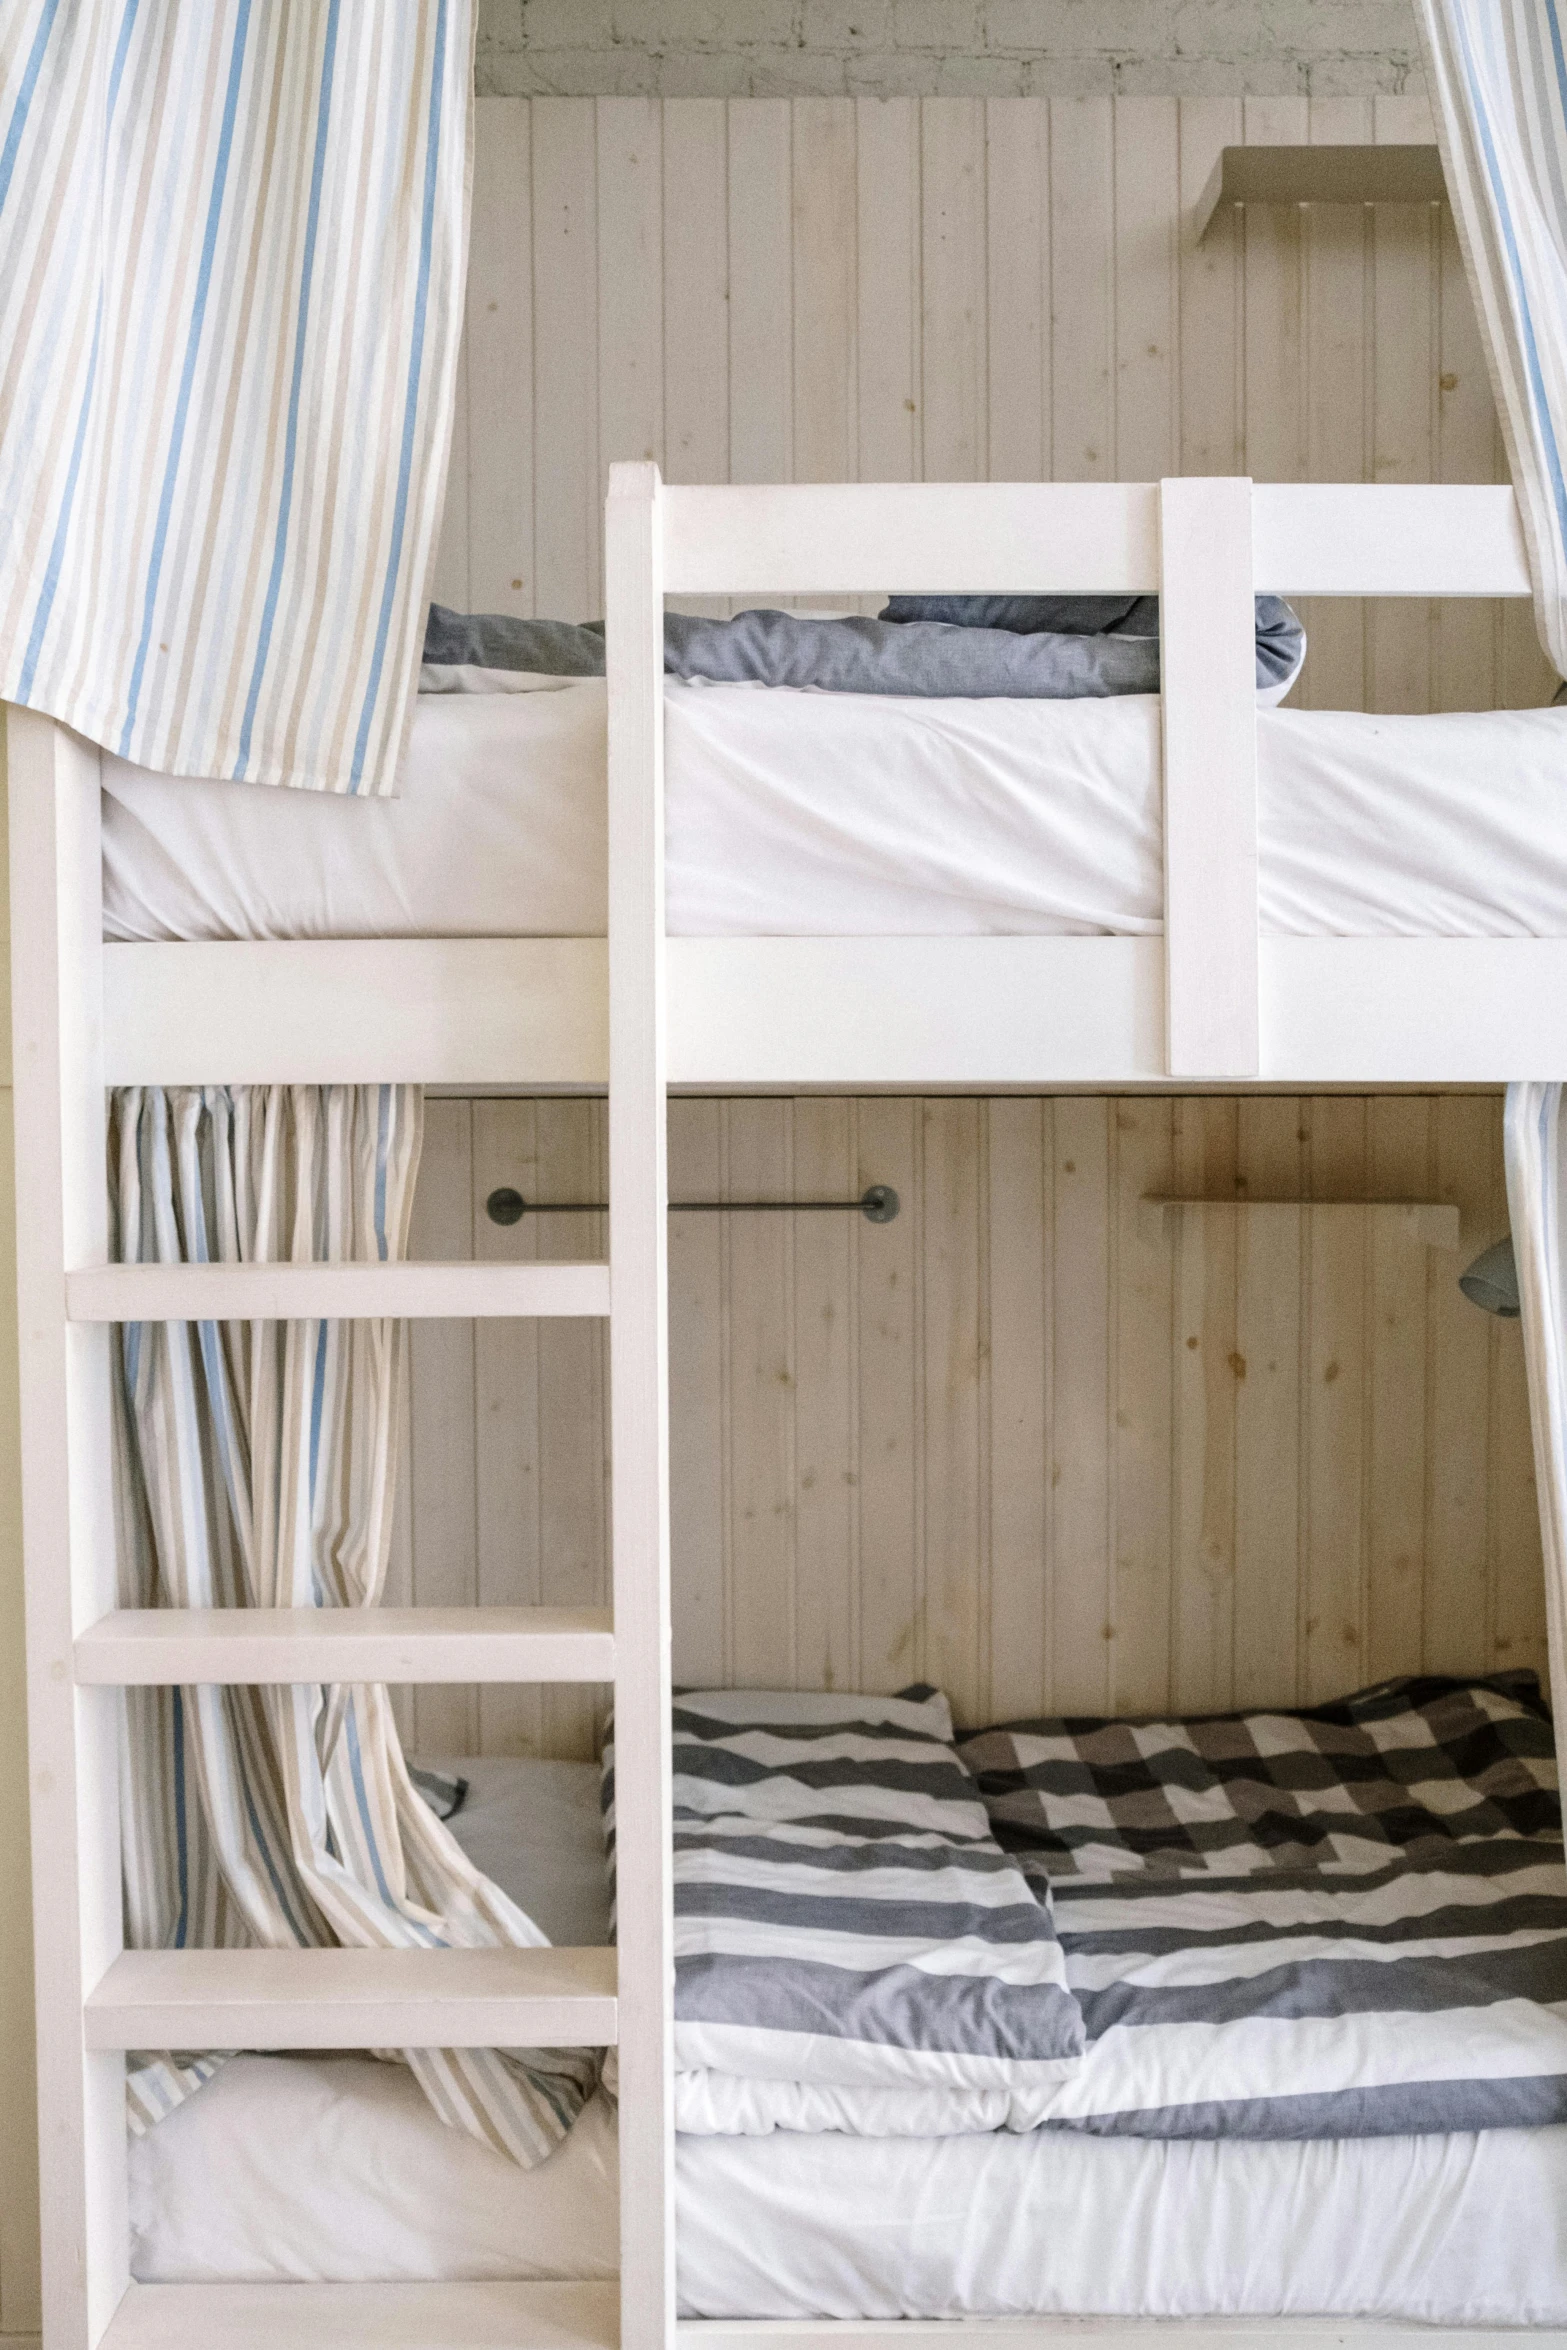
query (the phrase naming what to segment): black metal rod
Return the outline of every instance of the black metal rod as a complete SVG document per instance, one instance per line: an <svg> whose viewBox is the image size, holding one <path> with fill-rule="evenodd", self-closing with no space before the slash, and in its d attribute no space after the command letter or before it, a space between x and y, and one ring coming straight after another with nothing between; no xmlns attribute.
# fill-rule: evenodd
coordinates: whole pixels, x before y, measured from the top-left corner
<svg viewBox="0 0 1567 2350"><path fill-rule="evenodd" d="M670 1201L670 1213L835 1212L861 1212L871 1223L886 1224L894 1220L900 1211L899 1194L889 1185L872 1185L856 1200L758 1201ZM607 1202L567 1203L530 1201L512 1187L502 1186L491 1192L486 1201L486 1211L492 1221L506 1227L519 1221L524 1214L607 1214Z"/></svg>

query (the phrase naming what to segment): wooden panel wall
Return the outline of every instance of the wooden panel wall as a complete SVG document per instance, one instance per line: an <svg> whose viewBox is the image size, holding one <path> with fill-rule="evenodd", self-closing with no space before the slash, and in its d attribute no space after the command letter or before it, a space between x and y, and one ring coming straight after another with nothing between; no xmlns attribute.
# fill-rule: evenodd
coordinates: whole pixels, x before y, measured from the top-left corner
<svg viewBox="0 0 1567 2350"><path fill-rule="evenodd" d="M1319 1699L1400 1670L1544 1663L1543 1591L1519 1331L1469 1306L1455 1286L1462 1263L1506 1228L1497 1096L1375 1098L680 1100L670 1105L673 1198L850 1198L874 1180L897 1186L903 1213L883 1229L854 1216L674 1216L671 1255L676 1674L688 1681L890 1689L921 1675L946 1686L966 1722L1046 1708L1122 1710ZM400 1588L417 1600L604 1600L607 1452L602 1335L590 1328L449 1325L416 1330ZM418 1254L568 1254L602 1245L595 1219L553 1216L501 1230L482 1211L496 1184L557 1201L603 1197L602 1103L432 1102L414 1248ZM419 1692L407 1726L426 1750L592 1752L594 1708L576 1691ZM1461 1205L1463 1254L1427 1252L1385 1218L1183 1216L1178 1230L1150 1228L1144 1193L1248 1189L1257 1195L1427 1197Z"/></svg>
<svg viewBox="0 0 1567 2350"><path fill-rule="evenodd" d="M1257 209L1221 220L1198 248L1189 213L1224 143L1430 139L1427 103L1418 99L949 99L480 99L464 378L436 594L460 607L583 618L600 611L600 494L611 459L656 456L671 480L1141 478L1184 472L1248 472L1258 479L1492 480L1506 472L1451 222L1442 207ZM1315 604L1301 703L1392 709L1532 704L1552 690L1525 604Z"/></svg>

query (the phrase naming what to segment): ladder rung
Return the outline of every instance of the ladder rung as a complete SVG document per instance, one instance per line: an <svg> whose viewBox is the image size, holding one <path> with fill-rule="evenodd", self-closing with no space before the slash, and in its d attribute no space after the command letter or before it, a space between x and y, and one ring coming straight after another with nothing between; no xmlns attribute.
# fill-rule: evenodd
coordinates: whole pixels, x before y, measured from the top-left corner
<svg viewBox="0 0 1567 2350"><path fill-rule="evenodd" d="M613 1620L608 1609L472 1608L129 1610L111 1613L89 1627L75 1643L75 1678L80 1685L155 1686L380 1681L399 1684L609 1682L614 1674Z"/></svg>
<svg viewBox="0 0 1567 2350"><path fill-rule="evenodd" d="M446 2282L130 2284L102 2339L101 2350L301 2350L501 2350L614 2350L619 2338L618 2284L609 2282Z"/></svg>
<svg viewBox="0 0 1567 2350"><path fill-rule="evenodd" d="M603 1262L509 1263L374 1263L256 1264L112 1264L75 1270L66 1274L67 1313L75 1322L192 1321L395 1317L436 1318L605 1316L609 1310L609 1273Z"/></svg>
<svg viewBox="0 0 1567 2350"><path fill-rule="evenodd" d="M84 2029L88 2048L335 2049L490 2046L609 2046L617 2037L616 1966L612 1948L542 1949L251 1950L127 1952L116 1958L85 2004Z"/></svg>

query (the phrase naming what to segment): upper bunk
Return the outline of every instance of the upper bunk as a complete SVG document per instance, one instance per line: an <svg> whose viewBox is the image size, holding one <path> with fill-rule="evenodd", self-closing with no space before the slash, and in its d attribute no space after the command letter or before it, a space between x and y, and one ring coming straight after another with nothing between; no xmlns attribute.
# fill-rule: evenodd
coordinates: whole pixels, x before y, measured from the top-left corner
<svg viewBox="0 0 1567 2350"><path fill-rule="evenodd" d="M1289 794L1299 777L1268 728L1339 727L1332 757L1351 766L1372 737L1325 713L1259 715L1254 679L1254 596L1526 596L1531 584L1514 495L1509 488L1257 485L1240 478L1151 483L666 487L651 464L614 467L608 506L607 717L611 795L636 811L646 861L663 866L664 598L850 596L879 592L1159 594L1162 689L1151 750L1151 903L1064 934L1047 923L899 931L884 914L858 932L669 935L666 950L669 1083L690 1090L1469 1084L1537 1075L1567 1060L1567 910L1485 922L1486 935L1423 928L1418 888L1393 932L1356 935L1353 911L1270 927L1259 845L1259 731L1270 792ZM580 910L546 935L121 939L102 948L105 1071L110 1083L420 1081L463 1088L602 1088L608 1074L608 949ZM12 713L13 839L35 876L61 783L73 801L76 853L96 875L100 754L47 721ZM1518 740L1495 718L1391 720L1385 728L1466 728L1459 764L1474 776L1477 862L1490 809L1506 802ZM774 697L773 756L808 764L835 727L877 728L877 707L857 696ZM1031 725L1059 751L1073 705L1012 703L1013 751L1027 768ZM1382 793L1407 802L1385 831L1396 863L1423 822L1418 763L1401 779L1396 760ZM1552 793L1561 718L1533 737L1535 787ZM1528 881L1528 823L1515 814L1507 853ZM267 793L273 827L318 813ZM733 850L765 864L766 838L740 825ZM619 879L638 894L649 877L608 873L610 939ZM333 803L340 828L379 812ZM1362 851L1349 838L1338 844L1341 873ZM102 935L102 895L80 924ZM691 916L684 881L670 929ZM552 921L519 905L519 930ZM1053 838L1040 800L1041 857Z"/></svg>

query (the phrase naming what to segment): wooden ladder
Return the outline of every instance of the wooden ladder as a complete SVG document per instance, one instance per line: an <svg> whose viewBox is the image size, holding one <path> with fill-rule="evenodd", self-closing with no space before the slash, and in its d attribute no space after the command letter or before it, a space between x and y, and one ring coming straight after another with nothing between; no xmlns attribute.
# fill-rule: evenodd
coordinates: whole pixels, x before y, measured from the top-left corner
<svg viewBox="0 0 1567 2350"><path fill-rule="evenodd" d="M609 501L606 616L619 673L647 684L617 697L610 723L610 1255L606 1264L117 1265L109 1263L98 754L47 718L12 710L8 721L25 1567L41 2136L44 2350L367 2344L434 2350L599 2344L663 2350L674 2329L670 2090L669 1637L661 605L657 476L645 467ZM110 1433L112 1325L129 1321L385 1316L610 1316L614 1613L538 1608L199 1611L117 1609ZM128 1686L337 1682L614 1682L619 1954L599 1949L125 1951L118 1806L120 1690ZM144 2285L128 2279L125 2052L140 2048L344 2049L435 2046L616 2046L621 2082L621 2288L610 2285ZM418 1070L342 1068L344 1081L415 1077Z"/></svg>

